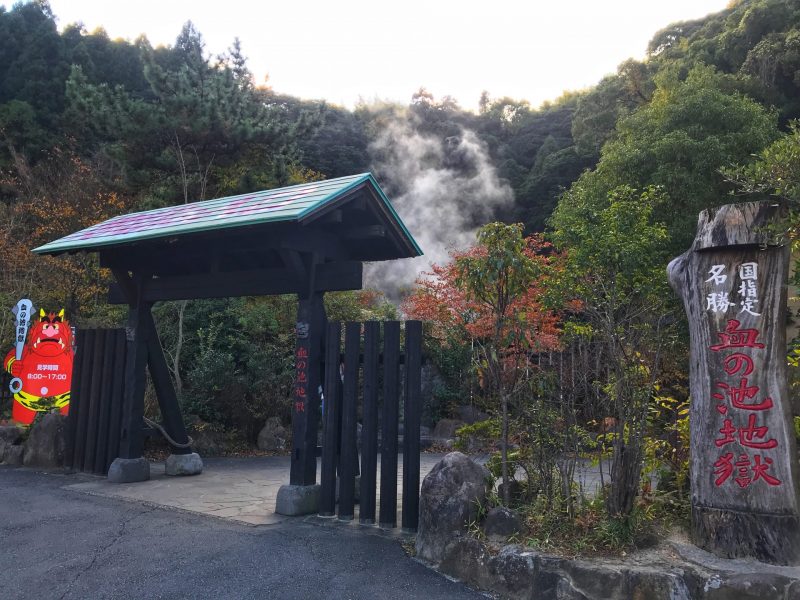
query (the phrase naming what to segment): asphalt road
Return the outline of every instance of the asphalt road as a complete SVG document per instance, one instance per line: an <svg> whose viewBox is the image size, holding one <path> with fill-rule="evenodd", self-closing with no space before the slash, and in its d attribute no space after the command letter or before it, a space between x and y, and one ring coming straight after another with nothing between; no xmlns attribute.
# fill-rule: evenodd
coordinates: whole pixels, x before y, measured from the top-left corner
<svg viewBox="0 0 800 600"><path fill-rule="evenodd" d="M2 599L122 598L351 599L475 599L484 597L449 580L408 557L398 541L350 526L326 526L293 519L277 525L253 527L192 514L60 489L75 480L73 476L43 473L0 466L0 595Z"/></svg>

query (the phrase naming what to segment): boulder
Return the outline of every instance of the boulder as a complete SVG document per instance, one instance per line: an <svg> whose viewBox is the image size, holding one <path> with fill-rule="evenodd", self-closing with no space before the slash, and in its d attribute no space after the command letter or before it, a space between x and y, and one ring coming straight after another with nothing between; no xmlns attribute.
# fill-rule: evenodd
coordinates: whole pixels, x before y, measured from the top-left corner
<svg viewBox="0 0 800 600"><path fill-rule="evenodd" d="M272 417L268 419L258 435L257 442L257 446L261 451L276 452L283 451L286 447L289 436L288 432L281 423L279 417Z"/></svg>
<svg viewBox="0 0 800 600"><path fill-rule="evenodd" d="M0 444L4 443L10 445L17 443L22 437L23 430L15 425L2 425L0 428Z"/></svg>
<svg viewBox="0 0 800 600"><path fill-rule="evenodd" d="M467 424L472 424L489 419L489 415L483 412L471 405L461 405L456 408L456 413L460 419Z"/></svg>
<svg viewBox="0 0 800 600"><path fill-rule="evenodd" d="M493 582L491 589L501 593L504 598L521 599L530 599L534 588L534 581L536 573L536 567L535 554L531 552L525 552L516 546L505 546L496 556L492 558L489 564L489 572Z"/></svg>
<svg viewBox="0 0 800 600"><path fill-rule="evenodd" d="M464 421L452 419L441 419L434 428L433 437L443 439L451 439L456 437L456 430L465 425Z"/></svg>
<svg viewBox="0 0 800 600"><path fill-rule="evenodd" d="M454 452L447 455L435 465L422 482L419 506L419 522L416 543L416 555L425 560L436 563L441 561L448 543L466 531L468 523L477 518L479 505L486 501L489 474L485 467L478 465L460 452Z"/></svg>
<svg viewBox="0 0 800 600"><path fill-rule="evenodd" d="M32 426L25 446L23 461L24 466L52 469L63 467L66 453L67 416L59 414L52 413L45 415Z"/></svg>
<svg viewBox="0 0 800 600"><path fill-rule="evenodd" d="M792 584L792 580L779 574L769 572L757 573L740 573L714 578L706 586L704 600L775 600L784 598L787 588Z"/></svg>
<svg viewBox="0 0 800 600"><path fill-rule="evenodd" d="M4 457L4 464L19 466L23 464L24 445L7 445Z"/></svg>
<svg viewBox="0 0 800 600"><path fill-rule="evenodd" d="M226 446L224 432L220 432L213 429L207 425L200 425L202 426L193 427L189 430L189 434L192 439L192 450L204 456L220 456Z"/></svg>
<svg viewBox="0 0 800 600"><path fill-rule="evenodd" d="M523 530L523 522L519 515L511 509L504 507L495 507L490 510L485 519L483 527L486 535L490 540L497 541L504 541Z"/></svg>
<svg viewBox="0 0 800 600"><path fill-rule="evenodd" d="M165 474L169 476L179 476L196 475L202 473L203 469L203 463L201 457L196 453L190 453L188 454L171 454L167 459L165 463Z"/></svg>
<svg viewBox="0 0 800 600"><path fill-rule="evenodd" d="M442 573L458 579L473 586L486 589L492 586L492 579L489 574L488 564L491 558L484 545L474 538L467 536L453 539L445 547L439 569Z"/></svg>

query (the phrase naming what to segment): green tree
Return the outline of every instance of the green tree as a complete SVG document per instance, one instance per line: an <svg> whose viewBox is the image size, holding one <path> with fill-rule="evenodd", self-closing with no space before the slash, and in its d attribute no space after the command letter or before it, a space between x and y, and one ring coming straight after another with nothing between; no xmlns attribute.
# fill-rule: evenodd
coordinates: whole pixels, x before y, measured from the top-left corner
<svg viewBox="0 0 800 600"><path fill-rule="evenodd" d="M603 411L615 419L610 488L606 496L606 506L610 517L627 516L632 512L640 481L643 457L643 441L647 424L647 412L659 375L662 347L665 341L664 318L671 308L671 299L664 272L667 229L652 219L657 207L667 201L662 191L652 187L640 192L628 186L620 186L608 192L604 206L596 207L595 190L586 186L588 180L582 180L565 194L553 218L553 237L557 247L566 252L566 262L559 284L561 302L569 300L577 301L579 308L572 329L591 340L597 340L601 348L600 359L606 367L606 380L601 382Z"/></svg>
<svg viewBox="0 0 800 600"><path fill-rule="evenodd" d="M693 239L697 215L700 210L723 203L732 188L719 171L724 167L745 163L778 136L776 115L749 98L735 91L735 81L708 68L696 68L683 81L673 73L665 73L657 78L657 86L652 101L618 123L616 136L603 147L601 158L595 170L584 174L577 182L583 195L594 203L597 210L603 210L608 204L609 192L623 184L643 190L649 186L659 186L669 199L656 209L655 217L667 226L669 237L669 250L674 254L682 252ZM568 195L561 202L569 202L572 196Z"/></svg>
<svg viewBox="0 0 800 600"><path fill-rule="evenodd" d="M540 273L540 265L529 252L521 224L507 225L500 223L490 223L479 230L477 236L479 247L483 250L464 254L455 259L455 283L464 290L468 299L487 307L491 328L491 334L482 347L482 367L490 394L499 400L502 421L501 442L501 457L503 488L503 501L506 506L510 503L509 469L508 462L509 407L510 399L518 390L523 371L520 366L530 345L529 333L521 325L525 322L523 312L525 307L519 302L528 294L534 280Z"/></svg>

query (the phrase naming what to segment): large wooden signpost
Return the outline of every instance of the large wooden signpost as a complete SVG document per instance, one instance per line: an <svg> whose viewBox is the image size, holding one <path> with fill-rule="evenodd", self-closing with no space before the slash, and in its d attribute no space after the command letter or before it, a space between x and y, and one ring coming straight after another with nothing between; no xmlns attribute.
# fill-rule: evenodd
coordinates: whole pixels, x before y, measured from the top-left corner
<svg viewBox="0 0 800 600"><path fill-rule="evenodd" d="M697 235L691 249L671 262L668 268L671 285L681 295L689 319L691 344L691 448L692 532L694 543L723 557L751 557L777 564L800 564L800 520L798 516L798 464L787 385L786 360L786 316L789 251L786 245L769 244L769 225L779 217L779 207L766 203L749 203L710 209L700 214Z"/></svg>

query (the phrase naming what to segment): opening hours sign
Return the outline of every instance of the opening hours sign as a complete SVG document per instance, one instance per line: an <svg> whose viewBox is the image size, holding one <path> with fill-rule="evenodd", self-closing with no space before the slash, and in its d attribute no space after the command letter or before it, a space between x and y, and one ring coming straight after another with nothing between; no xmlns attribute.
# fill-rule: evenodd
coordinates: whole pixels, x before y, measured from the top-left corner
<svg viewBox="0 0 800 600"><path fill-rule="evenodd" d="M786 314L789 247L766 244L767 226L780 217L778 207L769 203L749 203L710 209L700 214L697 235L691 249L671 262L668 269L671 285L682 298L690 326L690 339L692 534L695 543L723 557L751 557L777 564L800 564L800 523L798 516L797 459L787 387L786 358Z"/></svg>

